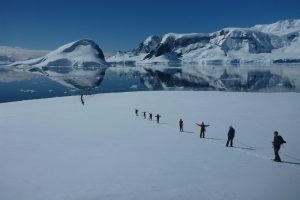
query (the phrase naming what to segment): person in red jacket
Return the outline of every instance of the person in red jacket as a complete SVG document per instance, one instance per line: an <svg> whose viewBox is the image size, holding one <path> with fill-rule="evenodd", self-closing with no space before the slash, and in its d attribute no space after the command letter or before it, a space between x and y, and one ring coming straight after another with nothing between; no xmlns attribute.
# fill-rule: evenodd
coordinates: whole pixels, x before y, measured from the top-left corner
<svg viewBox="0 0 300 200"><path fill-rule="evenodd" d="M275 157L273 160L277 162L281 162L281 159L279 155L279 151L282 144L286 143L286 142L278 133L278 131L274 131L274 139L272 143L273 145Z"/></svg>
<svg viewBox="0 0 300 200"><path fill-rule="evenodd" d="M206 128L207 127L211 125L205 125L203 121L201 124L196 123L199 127L200 125L200 138L205 138L205 134Z"/></svg>

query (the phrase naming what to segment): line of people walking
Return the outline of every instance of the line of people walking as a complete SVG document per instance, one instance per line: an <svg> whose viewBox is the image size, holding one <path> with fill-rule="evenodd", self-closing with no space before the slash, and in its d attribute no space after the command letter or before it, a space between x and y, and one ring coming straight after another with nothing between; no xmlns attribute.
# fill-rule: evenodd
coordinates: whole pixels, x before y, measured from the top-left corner
<svg viewBox="0 0 300 200"><path fill-rule="evenodd" d="M273 142L272 141L275 157L273 160L277 162L282 162L282 161L279 155L279 151L281 147L282 143L283 144L287 142L279 135L278 131L274 131L274 135ZM229 129L227 133L227 138L226 147L231 146L229 147L233 147L233 142L235 135L235 129L231 126L229 126ZM210 126L209 124L205 124L204 122L200 123L196 123L196 125L200 127L200 138L205 138L205 136L206 128ZM179 122L179 130L180 132L184 132L184 123L183 119L180 119ZM153 121L152 120L152 113L144 111L142 111L144 119L146 119L146 113L149 113L149 120ZM160 120L161 115L158 114L155 116L157 120L157 123L159 123L159 118ZM135 109L135 113L137 117L138 115L138 109Z"/></svg>
<svg viewBox="0 0 300 200"><path fill-rule="evenodd" d="M151 122L153 119L153 114L149 112L145 111L140 112L143 113L143 116L145 120L147 118L146 114L148 113L149 114L149 118L148 118ZM155 116L157 123L160 123L160 119L162 116L158 114L156 115ZM139 110L137 109L135 109L135 113L137 117L138 116Z"/></svg>

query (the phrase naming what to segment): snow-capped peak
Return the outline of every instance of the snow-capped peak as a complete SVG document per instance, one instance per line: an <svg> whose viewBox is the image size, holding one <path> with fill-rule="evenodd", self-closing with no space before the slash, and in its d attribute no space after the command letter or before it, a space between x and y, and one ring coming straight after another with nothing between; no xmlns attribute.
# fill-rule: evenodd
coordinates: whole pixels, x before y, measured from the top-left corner
<svg viewBox="0 0 300 200"><path fill-rule="evenodd" d="M36 59L20 62L16 62L11 65L27 65L36 67L53 66L76 66L80 67L95 66L102 66L107 64L105 60L104 55L102 51L98 45L92 40L88 39L84 39L66 44L49 53L43 57Z"/></svg>
<svg viewBox="0 0 300 200"><path fill-rule="evenodd" d="M144 40L143 44L146 45L150 45L150 44L159 40L160 42L160 37L155 35L152 35L148 37Z"/></svg>

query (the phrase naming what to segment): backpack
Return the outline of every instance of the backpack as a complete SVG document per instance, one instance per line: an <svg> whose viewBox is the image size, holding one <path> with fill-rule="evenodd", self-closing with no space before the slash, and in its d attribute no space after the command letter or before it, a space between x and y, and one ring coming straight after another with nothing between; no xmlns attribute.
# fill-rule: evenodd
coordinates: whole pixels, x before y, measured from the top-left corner
<svg viewBox="0 0 300 200"><path fill-rule="evenodd" d="M283 144L287 142L280 136L279 135L280 144Z"/></svg>

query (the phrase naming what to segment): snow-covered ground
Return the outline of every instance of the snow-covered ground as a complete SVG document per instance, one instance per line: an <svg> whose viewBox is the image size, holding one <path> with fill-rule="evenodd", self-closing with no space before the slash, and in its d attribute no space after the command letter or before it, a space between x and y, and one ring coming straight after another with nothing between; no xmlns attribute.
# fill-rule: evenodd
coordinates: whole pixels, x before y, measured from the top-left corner
<svg viewBox="0 0 300 200"><path fill-rule="evenodd" d="M0 104L0 200L45 200L144 199L190 199L268 200L299 199L300 193L300 163L299 159L300 151L300 112L300 93L246 93L178 91L174 92L143 92L102 94L85 97L86 105L82 106L78 96L26 101ZM287 143L281 150L281 157L287 163L276 163L270 160L273 156L271 145L274 130L278 130ZM162 115L161 124L134 115L134 108ZM225 148L225 140L229 125L236 129L235 148ZM209 124L205 139L200 140L196 123L203 121ZM184 121L184 133L178 132L178 122L181 117Z"/></svg>

